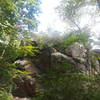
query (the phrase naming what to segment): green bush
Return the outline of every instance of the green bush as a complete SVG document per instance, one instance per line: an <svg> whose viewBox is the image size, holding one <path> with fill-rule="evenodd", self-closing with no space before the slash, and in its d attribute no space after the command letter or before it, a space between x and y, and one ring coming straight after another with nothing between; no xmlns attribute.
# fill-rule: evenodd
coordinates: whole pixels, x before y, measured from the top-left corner
<svg viewBox="0 0 100 100"><path fill-rule="evenodd" d="M17 51L18 53L18 57L22 57L31 56L35 56L36 54L37 52L38 54L38 47L35 47L31 45L27 45L29 46L20 46Z"/></svg>
<svg viewBox="0 0 100 100"><path fill-rule="evenodd" d="M13 98L11 94L6 92L5 90L0 90L0 100L13 100Z"/></svg>
<svg viewBox="0 0 100 100"><path fill-rule="evenodd" d="M64 65L56 67L49 68L45 74L40 75L39 80L40 78L40 82L43 88L41 89L40 94L36 97L38 98L32 100L100 100L100 88L99 86L100 78L97 78L97 76L89 75L85 75L81 73L78 73L70 64L64 64Z"/></svg>

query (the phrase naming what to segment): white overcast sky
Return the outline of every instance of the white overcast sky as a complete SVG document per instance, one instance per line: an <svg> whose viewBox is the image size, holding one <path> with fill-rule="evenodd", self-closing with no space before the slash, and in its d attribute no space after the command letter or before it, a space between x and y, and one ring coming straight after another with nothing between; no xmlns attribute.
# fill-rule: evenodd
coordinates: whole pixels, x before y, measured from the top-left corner
<svg viewBox="0 0 100 100"><path fill-rule="evenodd" d="M55 9L59 3L61 1L59 0L42 0L41 9L42 13L38 16L40 16L39 19L40 23L39 27L39 31L45 31L43 32L47 31L47 30L49 27L55 29L53 30L57 30L61 32L64 31L65 27L65 24L61 21L59 17L56 13Z"/></svg>
<svg viewBox="0 0 100 100"><path fill-rule="evenodd" d="M40 24L38 28L38 31L46 32L49 27L54 29L55 30L62 32L65 31L66 27L66 24L62 21L60 20L59 16L56 12L55 9L59 3L61 1L59 0L42 0L41 6L41 10L42 12L39 16L38 18L40 22ZM91 34L94 35L93 38L96 37L98 37L100 34L100 13L99 15L95 15L95 11L97 11L97 7L96 6L92 7L94 6L86 6L88 7L84 7L81 12L82 12L82 16L80 20L80 26L83 27L85 26L83 25L86 25L90 27L91 29ZM92 16L88 15L91 14L92 14Z"/></svg>

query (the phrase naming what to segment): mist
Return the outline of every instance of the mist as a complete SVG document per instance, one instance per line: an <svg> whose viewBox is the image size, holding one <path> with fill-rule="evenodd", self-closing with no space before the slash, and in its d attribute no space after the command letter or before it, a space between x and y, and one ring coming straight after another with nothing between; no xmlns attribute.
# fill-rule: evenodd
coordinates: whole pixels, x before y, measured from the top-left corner
<svg viewBox="0 0 100 100"><path fill-rule="evenodd" d="M48 35L49 38L53 38L56 39L61 38L66 34L68 34L73 31L78 30L77 26L74 26L70 25L70 23L66 20L64 21L62 17L60 15L58 10L59 8L60 3L61 5L61 0L43 0L41 3L40 7L41 11L41 12L38 17L37 19L39 20L40 24L39 23L37 33L40 34ZM90 37L91 45L94 47L99 48L99 40L98 38L100 34L100 30L99 28L100 24L99 11L98 4L96 3L91 5L91 4L81 7L81 9L78 9L80 10L76 12L79 14L78 18L77 23L81 30L85 30L83 29L86 28L88 29L90 33Z"/></svg>

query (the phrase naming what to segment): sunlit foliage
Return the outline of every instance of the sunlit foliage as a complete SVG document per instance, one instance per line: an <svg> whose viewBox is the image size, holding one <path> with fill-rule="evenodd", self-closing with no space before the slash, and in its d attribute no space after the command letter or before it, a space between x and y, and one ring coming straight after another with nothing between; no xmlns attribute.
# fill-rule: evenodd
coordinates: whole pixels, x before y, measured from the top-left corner
<svg viewBox="0 0 100 100"><path fill-rule="evenodd" d="M24 21L24 19L36 21L35 16L35 15L33 15L38 13L38 1L32 0L0 0L0 77L0 89L3 88L3 90L0 90L0 100L11 100L11 97L9 93L11 93L11 92L14 87L15 86L13 82L13 78L20 74L17 73L21 73L24 74L20 71L18 71L17 67L14 63L17 58L21 56L22 57L26 56L28 53L28 55L35 54L35 47L31 46L23 46L22 48L20 41L21 41L21 37L20 35L21 33L23 37L22 30L19 29L21 28L18 28L18 23L21 21L25 22ZM23 10L25 7L28 11L28 13L23 13ZM28 27L35 26L36 26L36 22L35 23L31 23L31 26ZM26 23L21 23L21 25L24 25ZM34 19L32 19L33 17L34 16ZM29 23L28 21L26 24ZM24 48L24 53L23 51ZM25 54L22 54L23 53Z"/></svg>

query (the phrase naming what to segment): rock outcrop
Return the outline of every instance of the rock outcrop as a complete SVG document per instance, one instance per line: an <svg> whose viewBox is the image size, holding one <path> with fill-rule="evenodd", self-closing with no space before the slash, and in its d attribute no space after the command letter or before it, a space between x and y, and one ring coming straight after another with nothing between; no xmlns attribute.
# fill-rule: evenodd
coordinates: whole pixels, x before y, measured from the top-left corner
<svg viewBox="0 0 100 100"><path fill-rule="evenodd" d="M39 69L37 69L33 63L27 60L18 60L14 63L19 64L20 64L21 68L20 66L20 70L23 70L30 73L27 75L23 75L17 78L13 79L17 86L17 88L13 91L13 95L15 96L22 97L32 97L36 95L36 92L35 91L38 87L38 83L36 82L35 75L37 75L39 73Z"/></svg>
<svg viewBox="0 0 100 100"><path fill-rule="evenodd" d="M77 65L76 68L77 66L78 70L86 74L89 74L94 73L95 74L100 73L100 65L98 57L100 55L96 54L98 55L95 55L96 51L94 50L90 50L89 48L85 48L84 45L77 43L76 43L72 45L65 50L67 55L69 52L70 55L69 56L73 58Z"/></svg>
<svg viewBox="0 0 100 100"><path fill-rule="evenodd" d="M100 65L99 60L96 58L94 53L96 52L92 50L92 51L87 48L85 48L82 44L76 43L70 46L65 49L65 53L64 54L60 52L58 52L55 48L51 47L46 47L41 50L41 53L38 57L38 62L36 63L34 62L38 68L41 68L39 69L44 71L47 67L52 67L56 66L65 62L68 62L74 65L78 71L86 74L95 73L96 73L100 72L100 67L99 69Z"/></svg>
<svg viewBox="0 0 100 100"><path fill-rule="evenodd" d="M14 79L14 83L15 82L17 86L16 90L15 90L13 95L15 96L22 97L30 97L35 96L35 92L38 87L39 89L39 85L35 77L34 76L40 73L46 72L45 71L46 68L58 66L60 64L62 64L66 62L67 64L68 62L73 65L74 65L77 70L82 73L87 74L92 74L92 73L96 74L100 73L100 60L98 58L99 56L94 53L96 53L95 50L89 50L89 49L84 47L83 45L76 43L70 46L65 49L65 53L58 52L55 48L48 46L43 47L40 51L39 55L36 57L35 58L33 57L35 60L32 61L32 62L25 59L24 60L20 60L20 59L15 62L15 63L19 64L18 63L22 66L20 69L21 70L23 70L27 72L30 72L30 75L24 76L22 76L16 79Z"/></svg>

